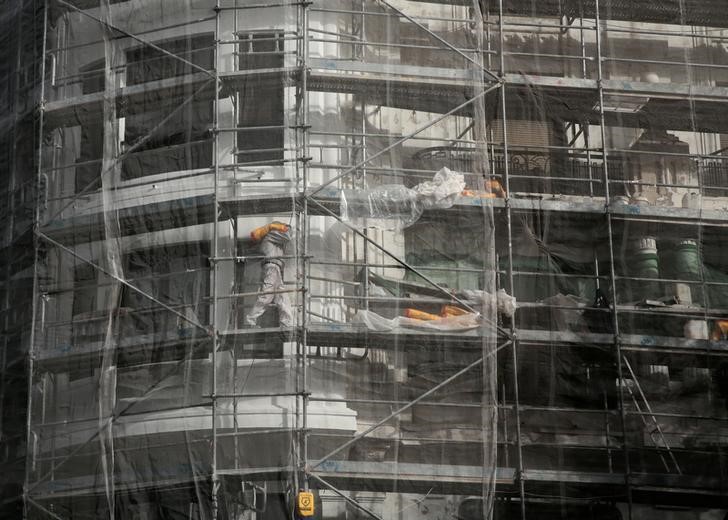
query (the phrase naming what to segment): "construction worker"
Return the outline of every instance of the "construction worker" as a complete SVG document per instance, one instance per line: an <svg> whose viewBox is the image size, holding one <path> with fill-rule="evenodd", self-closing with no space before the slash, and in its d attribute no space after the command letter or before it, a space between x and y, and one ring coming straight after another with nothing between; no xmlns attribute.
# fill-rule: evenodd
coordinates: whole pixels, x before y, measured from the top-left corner
<svg viewBox="0 0 728 520"><path fill-rule="evenodd" d="M288 327L293 325L293 316L290 301L284 287L283 274L285 264L282 258L286 247L291 238L289 225L279 222L273 222L251 231L251 239L255 242L259 242L259 248L264 257L262 264L262 282L258 297L252 309L246 318L246 323L250 326L257 326L257 322L270 305L277 306L280 326Z"/></svg>

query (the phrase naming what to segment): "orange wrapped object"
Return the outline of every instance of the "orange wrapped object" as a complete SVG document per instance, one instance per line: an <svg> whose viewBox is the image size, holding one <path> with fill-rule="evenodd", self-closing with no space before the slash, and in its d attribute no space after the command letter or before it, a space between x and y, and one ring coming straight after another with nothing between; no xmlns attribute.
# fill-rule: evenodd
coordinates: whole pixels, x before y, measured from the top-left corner
<svg viewBox="0 0 728 520"><path fill-rule="evenodd" d="M506 194L499 180L495 179L485 180L485 191L479 191L470 189L466 189L461 192L462 195L466 197L481 198L505 198Z"/></svg>
<svg viewBox="0 0 728 520"><path fill-rule="evenodd" d="M405 311L405 317L418 320L427 321L431 321L436 320L441 318L440 316L411 308L407 308Z"/></svg>
<svg viewBox="0 0 728 520"><path fill-rule="evenodd" d="M461 194L466 197L479 198L496 198L495 193L479 191L476 191L467 189L463 190Z"/></svg>
<svg viewBox="0 0 728 520"><path fill-rule="evenodd" d="M728 339L728 320L716 320L714 323L712 332L711 336L711 340L715 341L719 341Z"/></svg>
<svg viewBox="0 0 728 520"><path fill-rule="evenodd" d="M460 316L471 313L466 310L456 306L450 305L443 305L441 312L441 317L445 317Z"/></svg>
<svg viewBox="0 0 728 520"><path fill-rule="evenodd" d="M500 198L505 198L506 193L501 184L499 180L495 179L490 179L492 180L487 180L485 184L487 189L496 196Z"/></svg>
<svg viewBox="0 0 728 520"><path fill-rule="evenodd" d="M289 231L289 225L279 222L274 222L258 227L251 231L250 238L255 242L262 240L269 232L274 230L282 232L284 233Z"/></svg>

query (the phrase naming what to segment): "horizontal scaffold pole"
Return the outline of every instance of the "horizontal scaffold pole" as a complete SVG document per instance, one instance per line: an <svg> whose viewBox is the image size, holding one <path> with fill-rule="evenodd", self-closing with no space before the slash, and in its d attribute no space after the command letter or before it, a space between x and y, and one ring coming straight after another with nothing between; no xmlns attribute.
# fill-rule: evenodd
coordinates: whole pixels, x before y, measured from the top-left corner
<svg viewBox="0 0 728 520"><path fill-rule="evenodd" d="M312 197L324 190L325 188L353 172L396 147L419 134L438 123L444 119L458 112L469 105L480 99L492 91L502 86L499 82L484 90L456 107L419 127L412 132L395 141L394 143L386 147L346 170L318 187L306 196Z"/></svg>
<svg viewBox="0 0 728 520"><path fill-rule="evenodd" d="M408 403L393 412L340 446L325 455L309 468L309 471L313 471L337 454L344 450L383 425L393 418L408 410L424 399L446 386L450 383L483 363L485 359L495 356L501 350L512 344L510 340L505 342L451 376L439 383Z"/></svg>

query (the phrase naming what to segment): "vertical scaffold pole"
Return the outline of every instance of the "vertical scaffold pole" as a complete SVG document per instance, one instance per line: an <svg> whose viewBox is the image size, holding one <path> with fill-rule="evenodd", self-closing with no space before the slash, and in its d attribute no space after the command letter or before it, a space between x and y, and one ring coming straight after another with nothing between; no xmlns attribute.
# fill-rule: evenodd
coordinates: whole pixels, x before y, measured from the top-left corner
<svg viewBox="0 0 728 520"><path fill-rule="evenodd" d="M212 278L212 303L210 332L212 336L211 369L211 409L212 448L210 473L211 471L211 498L212 520L217 520L219 505L218 501L219 481L217 470L217 461L218 443L217 434L217 354L219 339L217 327L217 318L218 296L217 292L218 280L218 261L217 263L219 240L218 236L219 196L219 143L220 77L219 73L220 61L220 22L221 8L218 0L215 6L215 55L214 114L213 129L214 135L213 158L214 162L213 197L213 230L211 258Z"/></svg>
<svg viewBox="0 0 728 520"><path fill-rule="evenodd" d="M233 392L233 432L234 468L240 470L239 430L240 426L238 421L239 399L238 393L244 392L242 387L238 391L238 362L236 348L234 346L232 350L233 356L233 382L232 386ZM239 91L236 89L234 94L231 127L237 127L240 123L239 111L240 99ZM237 42L240 38L238 17L239 11L239 0L235 0L233 12L233 40ZM232 216L233 236L233 247L232 245L233 256L238 256L238 226L237 215ZM233 53L233 70L240 70L240 47L237 43ZM233 168L233 189L237 191L237 168ZM233 280L237 280L237 262L233 261Z"/></svg>
<svg viewBox="0 0 728 520"><path fill-rule="evenodd" d="M33 380L36 332L38 324L39 308L39 277L40 239L38 232L40 227L41 211L42 166L45 104L45 69L47 46L47 36L49 9L48 0L43 0L43 7L42 42L40 72L40 93L38 105L38 132L36 176L35 188L36 192L34 219L34 240L33 286L31 317L31 328L29 336L28 355L26 433L26 459L23 498L23 517L28 518L28 509L30 502L28 494L31 473L33 466L27 459L36 456L32 447L32 435L31 431L33 404Z"/></svg>
<svg viewBox="0 0 728 520"><path fill-rule="evenodd" d="M302 288L301 295L301 332L298 336L302 360L302 429L300 433L301 443L300 447L301 457L301 466L297 469L304 477L304 489L309 490L309 480L306 472L308 465L308 407L309 395L308 388L307 351L309 318L308 314L308 300L310 292L308 288L309 276L307 259L309 243L308 228L308 201L305 195L302 199L302 208L297 209L299 234L302 239L298 262L300 266ZM308 191L309 174L308 170L309 160L309 123L308 87L309 45L308 27L309 7L312 2L305 1L300 4L301 14L301 55L300 59L301 111L300 130L302 138L300 160L295 163L300 171L303 193Z"/></svg>
<svg viewBox="0 0 728 520"><path fill-rule="evenodd" d="M304 20L303 7L299 5L296 12L296 51L295 56L297 69L299 74L296 78L295 107L295 121L294 130L296 155L294 164L295 172L294 192L304 189L300 164L301 152L304 136L302 124L303 118L303 76L305 72L303 68L303 28ZM292 438L294 457L293 481L294 503L290 509L295 510L295 495L301 487L299 478L303 468L302 457L302 443L301 436L303 411L302 392L302 343L295 327L301 325L296 318L294 325L295 354L293 358L295 365L295 403L294 424ZM293 197L291 209L293 213L291 218L295 218L295 248L294 253L296 265L296 281L297 287L303 285L304 275L300 261L303 239L301 225L301 221L296 204L297 197ZM300 294L302 308L305 294ZM297 309L299 302L295 302Z"/></svg>
<svg viewBox="0 0 728 520"><path fill-rule="evenodd" d="M623 384L624 384L621 346L617 308L617 296L613 233L613 226L610 201L607 136L604 107L602 36L599 0L595 0L595 17L597 76L597 85L599 104L599 111L603 168L603 176L605 199L605 210L607 225L610 273L611 311L618 380L618 404L620 412L622 427L624 458L624 476L628 505L628 520L632 520L632 500L629 451L627 443L626 414L624 406Z"/></svg>
<svg viewBox="0 0 728 520"><path fill-rule="evenodd" d="M510 202L510 185L507 125L506 72L504 48L505 44L503 0L499 0L499 62L501 84L500 94L502 121L503 155L503 177L505 196L505 208L507 231L507 255L508 261L507 270L509 294L514 295L512 214ZM518 339L514 321L511 321L511 332L512 342L511 348L512 356L513 384L514 415L516 443L516 473L515 477L518 488L522 520L526 519L524 471L521 436L518 373Z"/></svg>

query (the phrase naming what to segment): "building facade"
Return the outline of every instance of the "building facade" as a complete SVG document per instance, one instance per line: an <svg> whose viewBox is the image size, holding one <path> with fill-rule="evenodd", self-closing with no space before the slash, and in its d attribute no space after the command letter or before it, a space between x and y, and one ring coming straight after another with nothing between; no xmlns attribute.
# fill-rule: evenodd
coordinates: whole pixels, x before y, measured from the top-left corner
<svg viewBox="0 0 728 520"><path fill-rule="evenodd" d="M299 502L311 491L315 518L604 519L724 519L728 404L728 165L728 16L718 1L323 0L15 0L2 7L1 149L4 156L2 357L0 445L4 518L267 520L307 517Z"/></svg>

